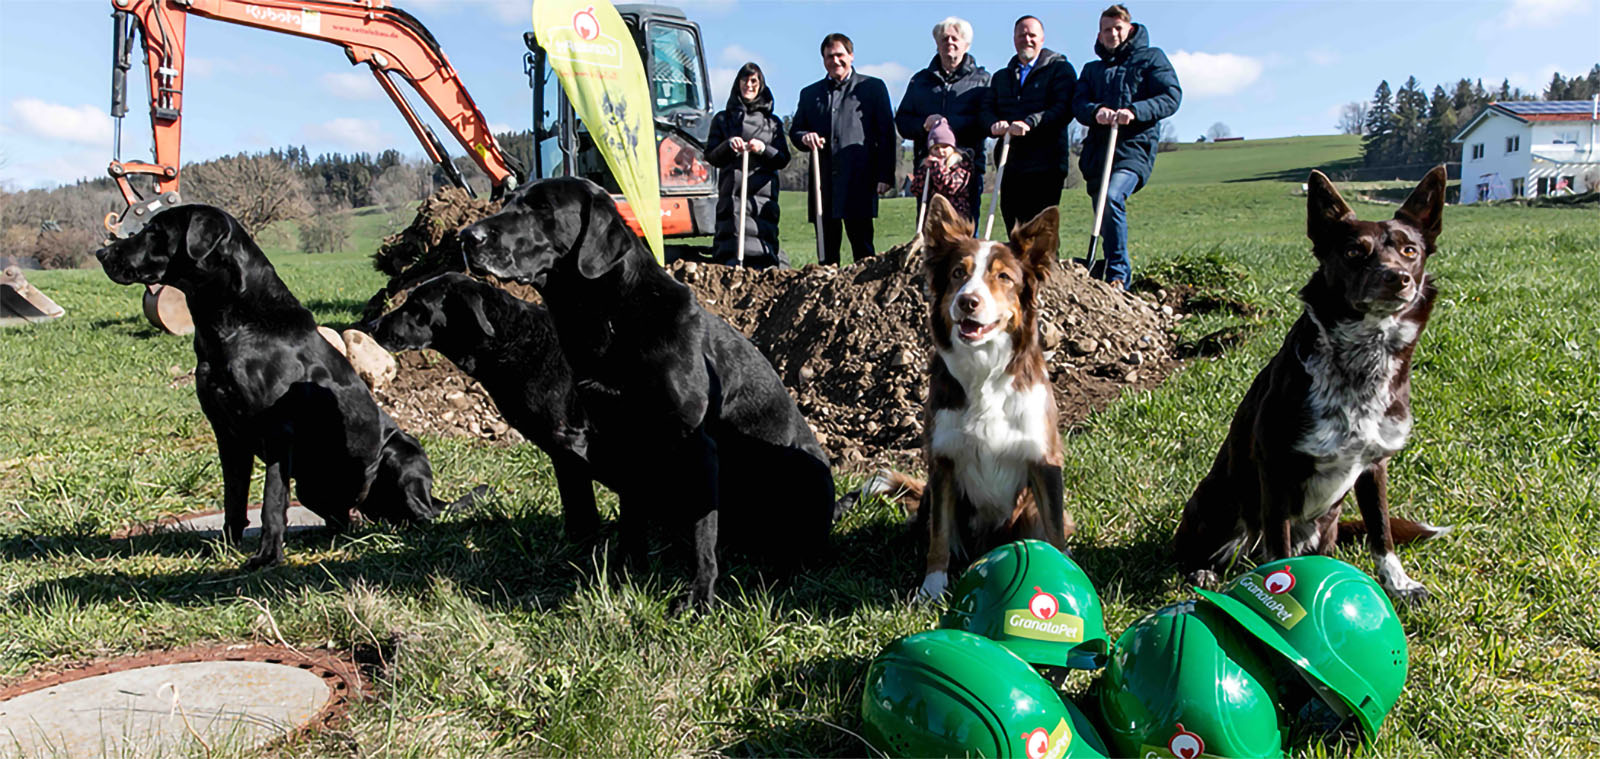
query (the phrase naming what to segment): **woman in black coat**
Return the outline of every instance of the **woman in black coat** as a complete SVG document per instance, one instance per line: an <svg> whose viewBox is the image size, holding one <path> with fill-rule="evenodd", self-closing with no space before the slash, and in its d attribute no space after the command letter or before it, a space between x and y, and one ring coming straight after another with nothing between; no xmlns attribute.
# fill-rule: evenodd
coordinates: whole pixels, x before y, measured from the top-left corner
<svg viewBox="0 0 1600 759"><path fill-rule="evenodd" d="M759 66L751 61L738 71L725 109L714 116L710 128L707 161L719 169L719 195L713 256L719 263L737 262L738 228L738 207L741 177L741 153L750 152L748 181L744 265L751 267L789 266L788 257L779 247L778 230L780 215L778 200L779 179L777 172L790 162L789 147L783 135L781 120L773 115L773 98Z"/></svg>

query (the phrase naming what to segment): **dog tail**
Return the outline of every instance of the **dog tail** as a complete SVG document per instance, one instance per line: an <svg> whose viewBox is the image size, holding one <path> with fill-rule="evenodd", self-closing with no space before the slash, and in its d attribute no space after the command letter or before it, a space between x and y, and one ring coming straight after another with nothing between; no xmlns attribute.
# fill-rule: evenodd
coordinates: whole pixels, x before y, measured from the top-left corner
<svg viewBox="0 0 1600 759"><path fill-rule="evenodd" d="M1453 529L1449 526L1437 526L1422 522L1393 517L1389 518L1389 526L1394 543L1398 545L1429 541L1447 534ZM1366 536L1370 532L1362 519L1340 521L1338 536L1340 543L1351 542Z"/></svg>
<svg viewBox="0 0 1600 759"><path fill-rule="evenodd" d="M436 507L440 516L466 512L471 510L484 500L494 493L494 489L486 483L474 488L467 494L453 502L446 502L434 497Z"/></svg>
<svg viewBox="0 0 1600 759"><path fill-rule="evenodd" d="M865 481L861 487L848 493L839 499L836 511L840 513L866 497L880 497L901 507L907 514L908 519L915 517L925 488L925 481L893 470L886 467L880 469Z"/></svg>

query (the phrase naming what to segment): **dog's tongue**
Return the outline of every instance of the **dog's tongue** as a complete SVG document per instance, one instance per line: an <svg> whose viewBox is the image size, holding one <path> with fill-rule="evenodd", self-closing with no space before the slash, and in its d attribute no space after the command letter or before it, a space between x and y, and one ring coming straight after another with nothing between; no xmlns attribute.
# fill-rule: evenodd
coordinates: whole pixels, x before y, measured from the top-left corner
<svg viewBox="0 0 1600 759"><path fill-rule="evenodd" d="M966 339L974 339L979 337L987 331L988 325L969 319L965 319L960 322L959 329L961 336Z"/></svg>

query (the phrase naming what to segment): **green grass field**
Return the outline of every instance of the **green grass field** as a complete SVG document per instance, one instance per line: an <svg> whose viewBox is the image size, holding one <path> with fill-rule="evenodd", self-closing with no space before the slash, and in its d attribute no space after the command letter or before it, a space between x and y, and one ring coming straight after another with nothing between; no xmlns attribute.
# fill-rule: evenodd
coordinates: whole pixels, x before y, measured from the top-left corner
<svg viewBox="0 0 1600 759"><path fill-rule="evenodd" d="M609 566L604 548L563 542L557 496L546 458L532 448L493 448L458 439L424 439L446 498L482 482L498 489L486 508L420 530L361 529L345 536L292 537L286 566L244 575L242 552L177 536L110 541L110 532L135 521L220 505L221 481L211 434L190 386L169 388L169 368L193 366L189 341L157 334L139 315L138 289L115 286L97 271L38 272L32 279L70 312L57 322L0 334L0 683L46 666L161 647L243 641L382 650L388 666L376 672L377 695L334 730L276 750L278 756L457 756L864 755L858 707L866 664L891 639L933 626L937 611L907 603L921 577L913 541L889 506L869 502L838 526L834 554L807 573L766 583L752 567L735 562L719 587L724 602L705 616L671 617L667 609L688 578L682 557L664 552L647 573L627 576ZM1374 747L1296 746L1311 755L1412 756L1588 755L1600 748L1600 424L1597 215L1591 210L1449 207L1434 271L1443 293L1416 355L1412 444L1391 463L1391 500L1398 514L1457 527L1442 541L1400 550L1407 568L1436 598L1399 614L1410 639L1411 679ZM1195 360L1157 390L1132 393L1067 434L1064 484L1079 526L1074 555L1098 585L1112 635L1157 606L1192 597L1169 563L1169 543L1182 505L1221 441L1234 406L1298 312L1294 294L1312 269L1298 180L1247 181L1347 159L1334 138L1306 138L1302 148L1258 141L1161 155L1155 182L1131 201L1135 269L1212 255L1249 273L1234 294L1269 307L1249 341L1218 358ZM372 239L346 253L318 256L272 251L282 277L323 322L349 323L383 279L366 265ZM1064 194L1063 254L1078 256L1088 233L1088 200L1071 189ZM801 197L785 198L784 244L800 262L811 258ZM876 237L884 247L910 237L910 201L886 201ZM1362 218L1387 218L1394 206L1356 203ZM1206 316L1187 329L1202 331L1225 318ZM1359 549L1338 554L1370 571Z"/></svg>

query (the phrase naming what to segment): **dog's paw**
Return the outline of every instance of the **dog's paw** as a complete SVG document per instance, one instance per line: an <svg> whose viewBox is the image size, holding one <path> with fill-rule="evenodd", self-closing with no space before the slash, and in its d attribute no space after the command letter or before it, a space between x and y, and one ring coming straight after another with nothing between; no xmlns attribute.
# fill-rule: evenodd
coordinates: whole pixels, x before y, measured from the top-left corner
<svg viewBox="0 0 1600 759"><path fill-rule="evenodd" d="M1421 583L1416 583L1413 587L1402 589L1393 589L1388 592L1397 606L1418 606L1431 598L1431 593Z"/></svg>
<svg viewBox="0 0 1600 759"><path fill-rule="evenodd" d="M938 571L927 575L922 585L917 592L916 599L917 603L929 603L934 602L941 598L945 592L948 585L948 576L946 572Z"/></svg>
<svg viewBox="0 0 1600 759"><path fill-rule="evenodd" d="M1378 561L1378 579L1380 584L1398 605L1413 605L1426 600L1430 595L1425 586L1410 577L1404 570L1397 556L1391 552Z"/></svg>
<svg viewBox="0 0 1600 759"><path fill-rule="evenodd" d="M1191 572L1186 575L1186 579L1190 585L1204 589L1212 590L1220 586L1221 580L1219 576L1216 572L1202 569Z"/></svg>
<svg viewBox="0 0 1600 759"><path fill-rule="evenodd" d="M259 569L278 565L282 563L283 557L281 550L276 551L260 551L247 560L243 566L243 571L253 571Z"/></svg>

